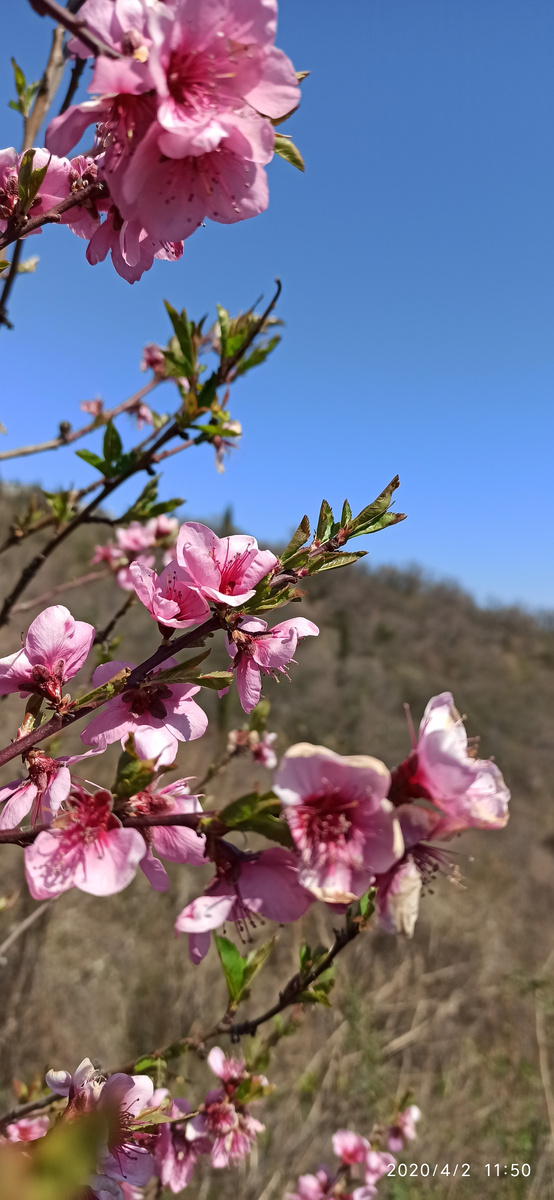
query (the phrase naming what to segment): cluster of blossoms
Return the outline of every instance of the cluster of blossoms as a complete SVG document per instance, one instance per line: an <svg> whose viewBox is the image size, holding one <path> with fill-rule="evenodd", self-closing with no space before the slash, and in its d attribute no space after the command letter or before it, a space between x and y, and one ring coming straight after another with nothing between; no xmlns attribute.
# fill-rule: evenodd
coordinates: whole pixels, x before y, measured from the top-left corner
<svg viewBox="0 0 554 1200"><path fill-rule="evenodd" d="M175 557L175 542L179 524L176 518L172 518L162 514L145 522L133 521L126 527L118 527L115 531L115 542L97 546L91 562L95 564L105 562L114 573L119 586L128 591L134 591L134 583L129 569L131 562L137 562L143 567L152 568L155 562L154 549L163 549L163 566L169 566Z"/></svg>
<svg viewBox="0 0 554 1200"><path fill-rule="evenodd" d="M64 1070L49 1070L46 1075L46 1085L58 1096L68 1098L61 1117L64 1122L94 1111L106 1120L107 1136L98 1156L97 1171L88 1181L87 1197L91 1200L133 1200L144 1193L134 1190L143 1187L154 1177L176 1194L190 1183L197 1160L208 1158L214 1168L230 1167L248 1155L257 1136L265 1128L250 1112L250 1100L261 1097L272 1090L264 1076L251 1075L243 1060L227 1057L219 1047L213 1047L207 1063L221 1085L209 1091L193 1114L188 1099L172 1098L166 1088L155 1088L149 1076L116 1073L105 1079L94 1067L90 1059L84 1059L73 1074ZM46 1135L50 1124L48 1116L15 1121L6 1128L7 1140L14 1142L34 1141Z"/></svg>
<svg viewBox="0 0 554 1200"><path fill-rule="evenodd" d="M185 778L160 788L155 775L174 763L179 743L201 738L209 722L195 699L202 682L167 682L158 665L136 686L124 685L103 704L81 734L88 751L79 757L54 759L35 749L27 754L28 777L3 787L0 827L12 828L30 812L32 823L44 826L25 850L26 873L32 896L41 900L75 887L99 896L120 891L130 883L139 865L156 890L168 888L167 874L161 860L197 864L210 858L216 873L203 894L189 903L176 919L176 931L188 934L191 960L198 963L209 950L211 931L233 921L244 940L263 919L285 923L298 919L316 899L343 910L375 886L378 916L386 929L412 935L422 887L440 866L453 870L446 851L429 842L444 842L466 828L499 828L507 822L509 793L494 762L476 758L449 692L433 698L427 706L413 752L391 773L381 761L365 755L342 756L324 747L302 744L290 746L277 767L273 788L291 843L256 852L239 849L219 834L206 837L200 827L202 808ZM204 525L186 522L179 530L172 559L159 574L138 556L125 568L129 582L166 637L217 616L226 630L226 643L241 705L248 714L259 704L263 675L279 676L293 659L299 639L319 634L316 625L302 617L273 625L240 611L254 595L256 586L280 571L279 561L271 551L261 551L253 537L238 535L220 539ZM62 714L71 700L61 690L85 662L95 634L92 625L74 620L66 608L54 605L35 619L21 650L0 661L0 693L36 694ZM153 767L150 784L125 800L104 789L85 787L70 776L69 766L119 741L124 750L130 738L134 753ZM116 532L129 555L175 532L172 522L160 518ZM232 732L230 750L250 749L265 766L274 766L273 736L244 730ZM116 677L126 681L134 665L122 660L101 664L93 674L94 687L101 688ZM166 658L165 667L178 667L174 659Z"/></svg>
<svg viewBox="0 0 554 1200"><path fill-rule="evenodd" d="M332 1140L334 1154L340 1161L339 1169L332 1173L326 1166L321 1166L316 1173L300 1176L295 1192L286 1194L285 1200L369 1200L377 1194L376 1183L396 1166L396 1161L392 1154L375 1148L365 1137L348 1130L337 1130ZM415 1126L420 1117L420 1110L413 1104L398 1115L393 1126L388 1127L384 1132L389 1148L397 1152L402 1151L405 1142L416 1138ZM377 1130L378 1140L382 1140L382 1132Z"/></svg>
<svg viewBox="0 0 554 1200"><path fill-rule="evenodd" d="M94 265L110 253L117 273L135 283L158 257L174 261L182 255L184 241L208 218L221 223L233 223L260 214L268 205L266 167L274 153L274 124L292 112L300 102L298 80L291 62L275 45L277 0L222 0L218 3L195 0L166 0L164 4L140 0L85 0L78 17L118 55L97 57L89 87L92 99L71 107L51 122L46 133L46 150L35 151L35 168L49 161L48 172L30 215L36 216L99 180L104 186L102 193L87 192L80 205L71 209L63 219L76 234L88 239L87 260ZM15 218L19 161L15 151L5 151L0 163L0 219ZM95 144L90 154L70 160L64 156L75 147L90 124L95 125ZM72 55L86 59L91 51L75 38L68 46Z"/></svg>

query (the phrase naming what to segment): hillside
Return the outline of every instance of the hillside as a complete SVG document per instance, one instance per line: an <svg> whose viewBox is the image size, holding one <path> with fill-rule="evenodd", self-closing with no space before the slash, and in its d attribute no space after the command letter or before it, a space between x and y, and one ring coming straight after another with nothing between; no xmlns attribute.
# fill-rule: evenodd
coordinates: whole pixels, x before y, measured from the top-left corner
<svg viewBox="0 0 554 1200"><path fill-rule="evenodd" d="M386 1118L390 1099L411 1089L423 1112L419 1139L407 1161L471 1164L471 1175L424 1181L392 1180L379 1188L388 1200L416 1197L554 1197L554 1168L537 1041L546 1029L553 1072L554 930L554 616L534 617L515 608L482 609L454 585L429 583L421 573L359 567L310 579L303 613L319 624L321 635L300 645L292 685L268 683L266 693L273 703L270 726L279 733L279 748L299 739L325 744L342 753L376 753L392 768L410 749L403 705L407 701L417 722L430 695L451 689L471 735L481 734L481 756L495 756L512 790L512 816L506 831L465 836L454 845L465 884L463 891L440 877L427 897L411 944L372 930L341 958L331 1011L306 1012L301 1033L286 1041L267 1072L278 1091L265 1105L268 1131L251 1161L237 1176L205 1177L193 1194L204 1200L241 1195L246 1200L280 1200L295 1175L330 1159L329 1135L348 1122L365 1133L375 1118ZM0 971L1 1087L7 1100L12 1075L27 1079L36 1066L74 1066L85 1054L107 1066L206 1025L219 1016L213 955L197 974L187 961L185 940L173 938L173 917L198 888L199 875L176 869L168 895L155 895L141 877L124 893L104 902L75 892L63 897L7 954ZM225 729L243 723L234 695L223 703L206 693L210 736L180 751L179 775L200 775L225 741ZM83 531L74 550L65 545L38 577L35 594L87 570L94 542L107 540L110 531L96 525ZM102 627L122 602L122 592L109 580L60 597L76 616ZM257 1012L295 970L300 930L285 930L249 1005ZM21 886L21 851L3 849L3 895L22 889L15 904L0 914L0 942L19 918L34 907ZM132 610L132 636L122 627L117 656L137 661L156 646L156 628L139 605ZM271 778L261 769L235 764L207 789L216 805ZM531 1162L532 1179L486 1179L485 1163ZM3 584L33 554L38 536L0 558ZM333 916L320 906L305 918L307 940L328 940ZM0 644L1 655L14 649L38 607L14 617ZM206 1070L191 1057L181 1062L184 1095ZM5 740L13 734L17 704L10 698L1 703ZM4 493L5 523L20 497ZM72 731L63 745L77 748L79 736ZM93 779L108 783L104 761Z"/></svg>

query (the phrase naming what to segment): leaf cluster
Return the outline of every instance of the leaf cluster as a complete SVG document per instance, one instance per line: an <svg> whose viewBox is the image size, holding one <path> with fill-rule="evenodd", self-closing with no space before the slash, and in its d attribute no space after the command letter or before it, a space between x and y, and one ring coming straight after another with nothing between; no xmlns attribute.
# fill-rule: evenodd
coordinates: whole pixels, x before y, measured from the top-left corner
<svg viewBox="0 0 554 1200"><path fill-rule="evenodd" d="M40 80L31 83L27 83L25 75L23 71L17 63L14 57L11 57L11 63L13 68L17 100L9 100L9 107L18 112L26 119L29 115L32 103L40 85Z"/></svg>
<svg viewBox="0 0 554 1200"><path fill-rule="evenodd" d="M273 950L277 939L277 934L261 946L242 957L237 947L224 936L215 935L215 941L229 995L229 1011L234 1012L242 1000L246 999L249 994L249 986L265 964ZM246 1097L238 1097L245 1103ZM249 1094L248 1099L256 1098Z"/></svg>

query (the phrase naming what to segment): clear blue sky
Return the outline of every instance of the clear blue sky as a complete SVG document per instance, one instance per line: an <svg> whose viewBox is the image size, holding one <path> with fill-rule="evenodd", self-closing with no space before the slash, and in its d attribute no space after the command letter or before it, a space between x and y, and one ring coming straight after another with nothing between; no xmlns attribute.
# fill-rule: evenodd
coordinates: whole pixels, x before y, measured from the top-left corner
<svg viewBox="0 0 554 1200"><path fill-rule="evenodd" d="M216 475L209 449L180 455L167 470L164 493L184 495L191 513L215 513L232 503L237 521L262 542L284 536L305 512L314 516L323 495L338 506L347 494L354 508L366 504L397 471L403 480L398 502L410 519L366 541L373 563L420 564L434 576L457 579L478 598L553 608L554 258L554 6L551 0L325 0L281 0L278 42L300 69L311 69L301 108L288 127L308 162L305 177L277 159L270 167L271 206L265 215L230 228L210 224L191 238L179 265L160 263L131 288L109 266L88 267L83 243L64 230L50 230L29 242L28 252L41 254L37 274L19 279L10 309L15 332L0 331L2 417L9 431L1 447L54 435L59 418L78 421L78 401L98 394L115 405L145 380L138 370L142 344L167 337L163 297L199 316L220 301L236 311L272 289L275 274L283 280L284 341L271 362L235 389L234 415L244 423L244 439L223 477ZM0 95L13 95L8 55L14 54L31 78L39 76L50 35L50 23L35 16L24 0L14 0L0 63ZM92 470L67 451L5 465L3 479L42 480L48 487L92 480ZM0 142L19 144L19 116L2 105Z"/></svg>

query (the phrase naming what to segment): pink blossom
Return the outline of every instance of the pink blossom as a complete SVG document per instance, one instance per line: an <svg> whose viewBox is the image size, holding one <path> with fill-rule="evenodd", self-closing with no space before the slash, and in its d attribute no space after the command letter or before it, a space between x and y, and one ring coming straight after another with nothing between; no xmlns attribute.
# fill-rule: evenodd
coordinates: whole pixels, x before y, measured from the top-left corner
<svg viewBox="0 0 554 1200"><path fill-rule="evenodd" d="M293 659L298 640L305 637L319 635L319 629L313 622L301 617L287 620L269 629L266 621L248 616L228 636L228 651L234 661L239 698L244 711L250 713L261 698L261 672L277 678L277 672L287 674L286 667Z"/></svg>
<svg viewBox="0 0 554 1200"><path fill-rule="evenodd" d="M61 1096L67 1097L70 1105L74 1106L80 1111L87 1111L94 1107L100 1095L104 1081L89 1058L84 1058L72 1075L68 1070L50 1069L46 1074L45 1081L50 1090Z"/></svg>
<svg viewBox="0 0 554 1200"><path fill-rule="evenodd" d="M377 1151L370 1149L367 1154L365 1165L365 1183L370 1186L374 1186L382 1176L386 1175L391 1168L395 1165L395 1158L385 1151Z"/></svg>
<svg viewBox="0 0 554 1200"><path fill-rule="evenodd" d="M396 807L396 815L401 827L405 850L403 857L386 872L376 876L376 907L380 922L384 929L392 933L402 933L412 938L419 911L419 902L424 885L432 879L438 870L446 869L454 879L456 873L450 860L441 849L426 844L430 838L449 839L458 828L455 822L433 810L410 803Z"/></svg>
<svg viewBox="0 0 554 1200"><path fill-rule="evenodd" d="M191 1122L192 1129L201 1136L212 1137L211 1156L212 1167L225 1168L245 1157L249 1154L258 1133L263 1131L264 1126L251 1115L246 1104L238 1099L238 1089L245 1080L251 1079L253 1083L266 1087L268 1081L262 1076L250 1076L243 1059L236 1060L225 1055L219 1047L213 1047L207 1059L211 1069L222 1082L223 1087L210 1092L205 1097L202 1113Z"/></svg>
<svg viewBox="0 0 554 1200"><path fill-rule="evenodd" d="M132 562L120 566L116 573L116 580L119 586L124 590L131 592L135 589L134 580L131 571L131 567L135 562L143 569L148 570L153 567L155 560L154 555L146 555L140 554Z"/></svg>
<svg viewBox="0 0 554 1200"><path fill-rule="evenodd" d="M92 238L100 223L99 207L94 199L88 198L83 203L72 208L62 214L61 223L67 226L73 233L82 238L87 239ZM69 194L76 195L84 189L97 182L98 176L98 169L94 159L81 155L71 160L67 177Z"/></svg>
<svg viewBox="0 0 554 1200"><path fill-rule="evenodd" d="M353 1132L345 1130L338 1130L332 1137L333 1150L336 1156L340 1158L343 1165L352 1165L365 1162L370 1145L366 1138Z"/></svg>
<svg viewBox="0 0 554 1200"><path fill-rule="evenodd" d="M166 367L164 355L161 348L156 343L150 343L144 346L140 368L143 372L151 368L155 375L165 377Z"/></svg>
<svg viewBox="0 0 554 1200"><path fill-rule="evenodd" d="M175 563L166 566L159 575L153 570L135 561L129 566L129 575L138 597L154 618L162 625L175 628L186 629L206 619L210 614L209 605L202 595L188 584L186 572Z"/></svg>
<svg viewBox="0 0 554 1200"><path fill-rule="evenodd" d="M403 853L402 835L392 806L386 798L391 777L383 763L367 756L344 757L326 748L302 743L290 747L281 761L275 777L274 789L284 806L284 812L302 860L300 882L319 898L330 903L349 903L366 891L376 873L390 869Z"/></svg>
<svg viewBox="0 0 554 1200"><path fill-rule="evenodd" d="M138 402L134 407L130 408L126 411L131 415L135 415L136 421L137 429L141 430L145 424L153 426L154 418L151 408L143 402Z"/></svg>
<svg viewBox="0 0 554 1200"><path fill-rule="evenodd" d="M202 736L207 727L207 718L204 712L191 698L201 690L197 685L156 683L155 678L158 671L154 671L152 679L109 700L101 711L94 716L81 735L83 741L102 750L119 740L123 749L130 734L134 736L135 750L140 758L157 760L158 767L170 765L174 761L179 741L190 741ZM125 668L132 669L134 664L116 660L99 666L93 674L93 684L100 687ZM177 665L176 660L168 659L163 669Z"/></svg>
<svg viewBox="0 0 554 1200"><path fill-rule="evenodd" d="M228 922L235 922L242 937L246 938L262 917L282 923L294 921L306 912L312 902L312 896L299 883L297 862L293 853L278 847L253 854L240 851L229 843L220 840L217 847L216 875L206 889L205 894L192 901L180 913L175 924L175 931L189 933L189 949L192 961L197 963L207 954L210 943L210 931Z"/></svg>
<svg viewBox="0 0 554 1200"><path fill-rule="evenodd" d="M157 1135L154 1153L156 1173L164 1186L169 1188L174 1193L179 1193L190 1183L198 1158L203 1154L210 1154L212 1146L210 1139L197 1132L189 1121L178 1122L173 1119L171 1124L162 1124ZM181 1113L185 1117L192 1111L189 1103L186 1099L174 1098L171 1103L168 1114L172 1119L178 1118ZM167 1094L167 1089L159 1089L154 1094L152 1102Z"/></svg>
<svg viewBox="0 0 554 1200"><path fill-rule="evenodd" d="M395 1152L399 1152L403 1150L404 1141L414 1141L417 1135L416 1128L416 1123L421 1119L421 1112L418 1106L412 1105L397 1115L394 1125L390 1126L387 1132L387 1141L389 1150Z"/></svg>
<svg viewBox="0 0 554 1200"><path fill-rule="evenodd" d="M139 864L155 890L166 891L169 883L167 875L161 863L152 855L152 847L160 857L172 862L195 864L204 863L206 836L197 834L195 829L177 825L173 826L156 826L142 831L148 846L148 852ZM133 796L130 802L130 811L139 815L164 816L173 813L177 815L203 812L198 797L190 794L187 779L180 779L158 790L148 789Z"/></svg>
<svg viewBox="0 0 554 1200"><path fill-rule="evenodd" d="M451 818L453 831L455 827L460 831L468 827L489 828L501 828L507 824L510 793L496 764L490 760L477 759L468 749L468 741L463 721L455 708L451 693L445 692L431 699L427 706L420 726L418 743L412 754L393 774L391 795L397 804L413 796L420 796L430 800Z"/></svg>
<svg viewBox="0 0 554 1200"><path fill-rule="evenodd" d="M0 790L0 802L5 802L0 817L0 829L12 829L32 810L31 824L50 823L70 793L71 779L68 765L89 757L90 751L83 755L53 759L40 750L31 750L27 757L28 779L13 781Z"/></svg>
<svg viewBox="0 0 554 1200"><path fill-rule="evenodd" d="M118 527L115 532L117 543L121 550L130 556L138 553L153 546L155 541L155 535L150 522L143 524L137 521L133 521L126 527Z"/></svg>
<svg viewBox="0 0 554 1200"><path fill-rule="evenodd" d="M103 409L103 401L100 399L90 400L81 402L79 408L80 406L81 411L85 412L91 415L95 418L99 416Z"/></svg>
<svg viewBox="0 0 554 1200"><path fill-rule="evenodd" d="M124 561L121 550L113 543L108 543L104 546L99 545L95 547L94 555L91 560L92 565L105 561L110 567L114 568L121 565Z"/></svg>
<svg viewBox="0 0 554 1200"><path fill-rule="evenodd" d="M43 181L29 211L29 217L35 218L52 208L69 195L69 175L71 166L68 160L51 155L46 150L34 148L33 170L47 168ZM18 216L21 210L18 195L18 177L24 154L19 155L12 147L0 151L0 231L5 231L8 220Z"/></svg>
<svg viewBox="0 0 554 1200"><path fill-rule="evenodd" d="M251 751L253 759L267 769L274 769L277 764L277 758L273 746L277 738L277 734L264 731L261 735L257 730L229 730L227 742L227 752L231 755L241 751Z"/></svg>
<svg viewBox="0 0 554 1200"><path fill-rule="evenodd" d="M112 796L108 791L101 790L92 795L74 785L69 798L68 807L56 817L50 830L39 833L34 842L25 848L25 871L30 892L34 899L43 900L55 896L74 887L93 895L109 895L123 890L133 879L138 865L146 851L145 842L138 830L122 827L112 811Z"/></svg>
<svg viewBox="0 0 554 1200"><path fill-rule="evenodd" d="M109 1111L112 1125L109 1144L105 1153L100 1155L99 1170L108 1177L141 1187L148 1182L154 1172L154 1162L148 1143L141 1134L134 1131L131 1124L147 1107L154 1091L152 1081L145 1075L130 1076L122 1073L117 1073L110 1076L101 1091L98 1107ZM118 1115L115 1130L113 1126L113 1117L114 1107Z"/></svg>
<svg viewBox="0 0 554 1200"><path fill-rule="evenodd" d="M163 539L171 538L174 539L179 528L179 521L175 518L162 513L155 517L150 519L147 524L155 541L157 542Z"/></svg>
<svg viewBox="0 0 554 1200"><path fill-rule="evenodd" d="M238 440L242 434L242 427L240 422L236 420L228 420L220 426L221 433L213 436L211 442L215 450L216 469L220 474L225 472L224 462L225 454L228 454L237 447ZM222 437L223 432L229 433L231 437Z"/></svg>
<svg viewBox="0 0 554 1200"><path fill-rule="evenodd" d="M61 605L56 605L46 609L34 620L29 628L24 648L0 660L0 695L18 691L25 696L31 693L42 694L56 705L60 704L62 697L62 686L77 673L87 658L95 633L94 627L85 622L75 621L68 609Z"/></svg>
<svg viewBox="0 0 554 1200"><path fill-rule="evenodd" d="M36 1140L42 1137L48 1132L49 1124L49 1119L46 1115L42 1117L28 1118L21 1118L15 1122L7 1125L6 1132L8 1140L12 1142L27 1142Z"/></svg>
<svg viewBox="0 0 554 1200"><path fill-rule="evenodd" d="M333 1195L336 1178L330 1174L326 1168L322 1167L315 1174L308 1174L298 1177L296 1193L286 1193L285 1200L325 1200ZM349 1196L343 1193L340 1200L352 1200Z"/></svg>
<svg viewBox="0 0 554 1200"><path fill-rule="evenodd" d="M266 768L270 770L275 768L277 764L277 758L273 746L277 738L277 734L272 732L263 732L257 743L252 746L252 755L254 760L258 762Z"/></svg>
<svg viewBox="0 0 554 1200"><path fill-rule="evenodd" d="M141 278L143 273L152 267L154 258L176 261L182 256L183 248L182 243L164 238L152 238L137 219L124 219L116 207L112 205L109 209L103 222L98 227L92 236L86 251L87 261L92 265L96 265L111 254L112 263L117 273L129 283L135 283Z"/></svg>
<svg viewBox="0 0 554 1200"><path fill-rule="evenodd" d="M234 607L243 606L254 594L256 585L277 566L278 561L275 555L269 551L260 551L254 537L241 535L219 538L203 524L190 522L181 526L177 542L177 561L187 574L188 580L207 599Z"/></svg>

